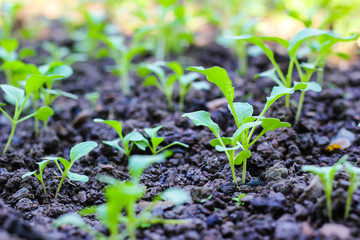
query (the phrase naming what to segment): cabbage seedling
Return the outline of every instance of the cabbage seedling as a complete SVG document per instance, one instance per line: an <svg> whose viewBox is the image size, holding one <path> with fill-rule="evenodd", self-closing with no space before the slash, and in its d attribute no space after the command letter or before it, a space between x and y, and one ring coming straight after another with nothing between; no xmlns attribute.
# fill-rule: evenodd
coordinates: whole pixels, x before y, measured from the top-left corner
<svg viewBox="0 0 360 240"><path fill-rule="evenodd" d="M324 191L326 196L326 200L328 215L331 222L332 220L332 204L331 197L333 185L333 181L336 173L342 169L342 167L341 163L342 163L347 160L347 155L346 155L340 159L337 163L332 166L322 167L313 166L309 165L302 166L302 170L308 172L315 174L320 178L324 188Z"/></svg>
<svg viewBox="0 0 360 240"><path fill-rule="evenodd" d="M141 133L137 132L138 131L133 131L128 134L124 136L123 137L122 130L122 125L119 121L111 120L105 120L97 118L92 121L99 123L104 123L110 126L115 129L117 133L120 138L118 139L113 140L109 141L102 141L103 143L107 145L115 148L124 154L128 157L129 157L134 146L134 144L138 146L141 150L145 150L147 147L143 145L142 142L144 138ZM122 144L122 146L119 145L120 141Z"/></svg>
<svg viewBox="0 0 360 240"><path fill-rule="evenodd" d="M28 102L29 98L33 92L37 91L46 80L43 76L35 75L31 75L27 80L25 84L25 90L9 85L5 84L1 84L0 87L5 93L5 99L9 102L15 106L13 117L12 117L3 109L4 103L0 103L0 111L8 118L12 125L11 132L6 145L3 151L5 155L12 141L17 125L22 122L30 118L34 117L42 121L47 121L48 118L54 114L53 110L47 106L43 106L37 110L30 114L20 119L22 112L25 107L27 102Z"/></svg>
<svg viewBox="0 0 360 240"><path fill-rule="evenodd" d="M42 159L46 160L50 160L54 161L60 172L62 176L60 182L56 191L55 199L57 199L60 190L63 183L66 178L69 178L69 180L74 181L87 182L89 178L87 176L78 174L76 173L70 172L70 170L74 163L80 158L84 156L94 149L94 148L98 146L99 145L95 142L91 141L86 141L88 142L83 142L76 145L70 150L70 161L60 157L46 157ZM59 165L58 161L59 161L63 164L64 170Z"/></svg>
<svg viewBox="0 0 360 240"><path fill-rule="evenodd" d="M225 69L218 67L214 67L206 69L202 67L190 67L188 70L199 72L205 75L208 81L213 83L219 87L225 96L228 102L228 107L235 121L237 128L232 137L221 137L220 133L220 129L218 125L211 120L209 112L203 111L199 111L183 114L182 117L188 117L197 126L206 126L213 132L216 138L211 141L211 144L217 151L225 153L230 163L234 182L237 183L235 172L235 165L243 165L242 182L245 183L246 173L246 167L247 159L251 156L251 152L249 149L257 140L267 132L279 128L292 126L289 123L283 122L275 118L265 118L264 115L272 104L281 97L287 94L292 94L296 90L307 88L307 85L302 83L297 84L295 88L288 88L281 86L273 88L270 97L267 97L267 101L260 115L261 116L253 116L253 108L250 104L242 102L234 102L234 88L230 79ZM256 127L262 125L262 130L257 137L252 140L252 137ZM240 149L242 150L237 153L235 152Z"/></svg>
<svg viewBox="0 0 360 240"><path fill-rule="evenodd" d="M47 159L49 160L44 160L40 162L37 162L37 163L39 166L39 172L37 175L36 171L29 172L23 175L22 174L22 179L33 175L34 176L39 180L43 188L43 190L46 196L46 188L43 179L43 172L47 164L53 160Z"/></svg>
<svg viewBox="0 0 360 240"><path fill-rule="evenodd" d="M154 156L155 155L175 145L178 145L186 148L190 147L188 145L178 141L175 141L159 149L158 148L160 144L164 141L164 138L162 137L158 137L157 135L158 131L163 127L161 126L157 126L159 127L149 128L145 128L144 130L146 134L150 137L150 141L144 137L142 143L138 143L141 144L143 143L145 147L149 147L149 148Z"/></svg>
<svg viewBox="0 0 360 240"><path fill-rule="evenodd" d="M335 43L342 41L351 41L357 39L359 35L355 34L347 38L341 37L331 31L320 30L316 29L306 28L297 33L295 36L288 41L278 37L258 37L250 35L244 35L233 37L228 37L230 38L249 42L260 47L264 52L274 67L274 68L259 74L255 77L270 77L276 84L290 88L293 84L293 70L296 69L299 75L300 82L305 83L309 83L311 77L314 72L324 70L319 68L325 56ZM313 37L317 37L319 42L318 54L316 58L313 62L304 63L300 63L298 57L297 58L298 51L303 42ZM290 60L286 75L284 75L274 57L274 53L265 43L265 41L272 41L280 44L287 49ZM302 90L298 104L296 116L296 121L299 120L306 91L309 90L320 92L322 86L315 82L311 82L306 90ZM290 95L286 95L286 106L290 108Z"/></svg>
<svg viewBox="0 0 360 240"><path fill-rule="evenodd" d="M91 235L101 239L115 240L128 238L132 240L136 240L136 229L140 227L148 227L153 224L183 224L188 222L187 220L173 219L165 219L155 216L152 212L161 199L172 203L178 205L188 202L191 196L185 191L178 189L168 189L156 197L149 203L138 213L135 212L138 207L136 203L145 195L146 188L139 184L140 178L144 170L152 164L162 162L168 155L167 151L160 154L149 156L135 155L130 157L129 161L130 181L119 181L110 177L104 176L99 176L99 180L106 182L110 184L105 190L106 203L102 205L83 209L80 211L80 215L84 215L95 214L102 223L110 231L110 236L108 237L92 228L87 225L78 214L72 213L64 215L57 219L53 225L60 226L64 224L71 224L83 229ZM126 227L120 234L119 232L120 224Z"/></svg>
<svg viewBox="0 0 360 240"><path fill-rule="evenodd" d="M140 34L134 36L129 47L125 45L125 38L121 36L108 36L104 34L100 36L100 40L105 43L109 50L109 54L113 59L117 65L111 67L110 70L113 74L118 76L120 78L120 82L121 90L125 96L130 94L130 82L129 73L133 66L132 61L135 56L146 51L145 45L140 42Z"/></svg>
<svg viewBox="0 0 360 240"><path fill-rule="evenodd" d="M344 219L347 220L347 219L349 215L351 205L352 197L354 193L358 187L360 183L360 168L354 166L348 162L346 162L344 163L346 172L350 175L350 181L349 179L350 186L349 184L347 199L345 209Z"/></svg>

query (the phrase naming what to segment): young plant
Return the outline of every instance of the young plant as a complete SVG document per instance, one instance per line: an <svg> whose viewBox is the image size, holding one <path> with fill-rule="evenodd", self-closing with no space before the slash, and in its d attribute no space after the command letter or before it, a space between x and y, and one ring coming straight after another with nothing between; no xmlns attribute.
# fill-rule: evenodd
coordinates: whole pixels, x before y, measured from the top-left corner
<svg viewBox="0 0 360 240"><path fill-rule="evenodd" d="M294 84L293 77L293 70L296 69L299 75L300 82L305 83L309 83L310 80L313 73L317 71L322 71L321 67L323 67L321 64L328 51L330 50L335 43L342 41L351 41L357 39L359 35L355 34L347 38L338 36L336 33L329 31L307 28L305 28L297 33L295 36L288 41L278 37L258 37L250 35L243 35L235 37L228 37L230 38L249 42L260 47L264 52L274 67L274 68L266 71L257 75L257 77L270 77L277 85L289 88ZM300 63L297 54L300 47L305 41L312 38L317 38L319 42L318 54L316 58L313 62L304 63ZM265 41L272 41L281 45L287 49L288 55L290 60L286 75L284 75L274 57L274 53L265 43ZM305 91L302 91L299 100L295 121L299 120L305 95ZM308 90L319 92L321 91L321 87L318 83L312 82ZM290 96L286 95L286 106L290 108Z"/></svg>
<svg viewBox="0 0 360 240"><path fill-rule="evenodd" d="M87 59L85 54L77 53L71 53L70 49L68 47L62 46L58 46L57 44L47 41L42 44L42 48L50 54L50 56L45 58L44 62L46 63L51 62L62 62L68 65L71 65L76 62L84 61Z"/></svg>
<svg viewBox="0 0 360 240"><path fill-rule="evenodd" d="M84 96L84 98L88 100L89 101L90 101L91 106L94 110L96 107L97 101L98 101L100 97L100 93L98 92L89 92L91 93L86 93Z"/></svg>
<svg viewBox="0 0 360 240"><path fill-rule="evenodd" d="M83 229L91 235L97 237L97 239L105 239L112 240L125 239L136 240L136 229L140 227L148 227L153 224L183 224L188 222L187 220L169 219L164 219L156 216L152 211L158 204L161 199L172 203L178 205L188 202L191 196L185 191L178 189L168 189L159 195L143 209L138 213L135 212L138 207L136 203L145 195L146 188L139 183L143 171L152 164L162 162L166 157L168 153L164 152L162 154L150 156L135 155L130 157L129 162L129 168L131 180L121 182L108 176L100 176L99 180L104 181L110 184L105 190L106 203L102 205L88 208L80 211L80 215L96 214L97 217L110 232L110 236L106 236L87 225L78 214L71 213L62 216L55 221L54 225L58 227L64 224L71 224ZM121 225L126 228L120 234L119 231Z"/></svg>
<svg viewBox="0 0 360 240"><path fill-rule="evenodd" d="M99 145L95 142L91 141L86 141L88 142L83 142L76 145L70 150L70 161L60 157L48 157L42 158L45 160L54 161L60 172L62 176L62 177L56 191L55 199L57 199L59 192L64 181L67 177L70 181L74 181L87 182L89 178L87 176L78 174L76 173L70 172L70 170L74 163L80 158L84 156L94 149L94 148L98 146ZM59 165L58 161L60 161L63 166L64 170Z"/></svg>
<svg viewBox="0 0 360 240"><path fill-rule="evenodd" d="M46 196L46 188L43 179L43 172L47 164L53 160L44 160L40 162L37 162L37 163L39 166L39 172L37 175L36 171L29 172L23 175L22 174L22 179L33 175L34 176L39 180L43 188L44 193Z"/></svg>
<svg viewBox="0 0 360 240"><path fill-rule="evenodd" d="M236 198L232 198L232 200L237 202L238 204L238 206L243 205L245 204L241 202L241 200L245 195L246 197L246 193L241 193L243 194L238 194L240 195Z"/></svg>
<svg viewBox="0 0 360 240"><path fill-rule="evenodd" d="M347 220L347 219L349 215L351 205L352 197L354 193L358 187L360 183L360 168L354 166L348 162L344 162L346 172L350 175L350 181L349 179L350 186L349 184L348 192L345 209L344 219Z"/></svg>
<svg viewBox="0 0 360 240"><path fill-rule="evenodd" d="M190 67L188 70L199 72L205 75L208 81L213 83L219 87L225 96L228 102L228 107L235 121L237 128L232 137L221 137L219 126L211 120L209 112L203 111L198 111L184 114L181 116L190 118L196 126L206 126L213 132L216 138L211 141L211 145L218 151L225 152L231 166L232 173L234 182L237 183L235 172L235 165L243 165L242 182L245 184L247 159L251 156L251 152L249 149L257 140L267 132L279 128L292 126L288 123L282 122L278 119L274 118L268 118L264 117L265 113L273 103L281 97L287 94L292 94L296 90L302 90L308 88L307 84L299 83L294 88L288 88L281 86L273 88L270 97L267 97L267 101L264 108L259 116L253 116L253 108L249 103L239 102L234 102L234 88L230 79L225 69L218 67L214 67L206 69L202 67ZM262 125L262 131L252 140L256 127ZM235 152L240 149L242 150L237 153Z"/></svg>
<svg viewBox="0 0 360 240"><path fill-rule="evenodd" d="M331 222L332 220L332 204L331 197L333 185L333 181L336 173L342 169L342 167L341 163L342 163L347 160L347 155L343 157L336 163L332 166L322 167L313 166L309 165L302 166L302 170L308 172L315 174L320 178L324 188L324 191L326 196L326 200L328 215Z"/></svg>
<svg viewBox="0 0 360 240"><path fill-rule="evenodd" d="M10 38L15 25L16 17L17 14L20 9L21 5L17 2L18 3L11 1L3 1L1 7L1 12L0 16L1 22L1 38Z"/></svg>
<svg viewBox="0 0 360 240"><path fill-rule="evenodd" d="M97 118L92 121L99 123L104 123L110 126L115 129L117 133L120 138L114 140L108 141L102 141L103 143L107 145L115 148L124 154L128 157L130 157L131 152L135 144L136 145L140 148L143 152L146 148L143 143L144 138L141 133L137 132L138 131L133 131L124 136L123 137L122 130L122 125L119 121L111 120L105 120ZM122 146L119 145L120 141L122 144Z"/></svg>
<svg viewBox="0 0 360 240"><path fill-rule="evenodd" d="M22 118L20 118L21 115L32 93L38 90L47 79L48 78L43 76L37 75L31 75L26 81L25 86L25 90L9 85L5 84L1 84L0 87L5 93L4 98L13 105L15 106L13 117L12 117L3 109L4 103L0 103L0 111L8 118L12 125L11 132L6 145L3 151L5 155L12 141L17 125L22 122L30 118L34 117L42 121L47 121L48 118L54 114L53 110L47 106L43 106L37 110L29 114Z"/></svg>
<svg viewBox="0 0 360 240"><path fill-rule="evenodd" d="M111 67L110 70L113 74L119 76L121 89L124 95L130 95L130 84L131 86L129 75L130 72L133 67L132 61L135 56L142 53L146 51L145 45L141 42L142 34L138 32L133 38L130 45L126 46L125 42L125 38L121 36L108 36L103 34L99 37L101 41L105 43L109 51L108 51L110 56L114 60L116 65Z"/></svg>
<svg viewBox="0 0 360 240"><path fill-rule="evenodd" d="M157 126L159 127L149 128L145 128L144 130L150 139L150 141L144 137L142 142L146 148L148 146L154 156L155 155L162 152L167 149L175 145L178 145L186 148L190 147L188 145L178 141L173 142L159 149L158 148L160 144L164 141L164 137L158 137L157 135L158 131L163 127L161 126Z"/></svg>

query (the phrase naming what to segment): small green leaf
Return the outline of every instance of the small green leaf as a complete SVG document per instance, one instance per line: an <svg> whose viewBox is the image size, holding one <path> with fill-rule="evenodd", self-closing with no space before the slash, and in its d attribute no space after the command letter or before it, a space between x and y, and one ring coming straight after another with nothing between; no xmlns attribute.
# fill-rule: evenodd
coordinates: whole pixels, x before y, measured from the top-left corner
<svg viewBox="0 0 360 240"><path fill-rule="evenodd" d="M234 107L237 118L239 120L240 124L243 123L244 119L248 117L252 116L253 112L253 106L248 103L244 102L234 102ZM228 108L233 115L235 115L234 114L231 110L230 106L228 104Z"/></svg>
<svg viewBox="0 0 360 240"><path fill-rule="evenodd" d="M163 200L171 202L176 205L179 205L190 202L191 201L191 197L189 193L181 189L174 188L170 188L161 193L161 197Z"/></svg>
<svg viewBox="0 0 360 240"><path fill-rule="evenodd" d="M24 102L25 98L25 94L24 90L21 89L7 84L1 84L0 87L5 93L6 94L8 99L15 103L19 106Z"/></svg>
<svg viewBox="0 0 360 240"><path fill-rule="evenodd" d="M263 128L263 132L265 133L269 131L272 131L278 128L287 127L291 127L291 124L286 122L281 122L279 119L275 118L263 118L262 121L261 125Z"/></svg>
<svg viewBox="0 0 360 240"><path fill-rule="evenodd" d="M222 68L217 66L210 68L206 69L202 67L194 67L196 66L187 68L187 70L201 73L205 75L208 81L213 83L219 87L225 96L228 101L229 102L233 102L234 98L234 88L226 70Z"/></svg>
<svg viewBox="0 0 360 240"><path fill-rule="evenodd" d="M125 153L124 149L121 148L119 144L119 143L121 139L117 138L119 139L116 139L108 141L102 141L102 143L111 147L113 147L125 154Z"/></svg>
<svg viewBox="0 0 360 240"><path fill-rule="evenodd" d="M151 137L151 142L152 144L154 149L156 150L159 145L164 141L164 138L162 137L153 137L152 139Z"/></svg>
<svg viewBox="0 0 360 240"><path fill-rule="evenodd" d="M195 111L197 112L187 113L183 114L182 117L187 117L197 126L205 126L209 128L215 135L216 137L220 137L220 130L218 125L212 121L212 120L209 113L205 111Z"/></svg>
<svg viewBox="0 0 360 240"><path fill-rule="evenodd" d="M67 160L63 158L59 157L57 157L57 161L58 159L63 165L65 169L69 169L71 167L71 163Z"/></svg>
<svg viewBox="0 0 360 240"><path fill-rule="evenodd" d="M43 107L39 108L35 115L35 119L36 118L42 121L47 121L50 116L53 116L54 112L53 109L47 106L41 106Z"/></svg>
<svg viewBox="0 0 360 240"><path fill-rule="evenodd" d="M321 92L322 88L317 82L312 82L314 81L308 82L300 82L294 81L294 89L296 90L305 91L305 92L310 90L313 91L317 92Z"/></svg>
<svg viewBox="0 0 360 240"><path fill-rule="evenodd" d="M43 84L47 81L50 81L55 79L59 77L57 76L49 76L33 74L27 78L25 85L25 90L27 95L29 95L33 92L36 91L41 88Z"/></svg>
<svg viewBox="0 0 360 240"><path fill-rule="evenodd" d="M85 175L82 175L75 173L69 171L68 174L68 178L72 181L88 182L89 178Z"/></svg>
<svg viewBox="0 0 360 240"><path fill-rule="evenodd" d="M88 228L87 224L86 223L78 214L74 213L70 213L63 215L56 219L53 223L53 224L55 227L59 227L63 225L70 225L75 226L81 228Z"/></svg>
<svg viewBox="0 0 360 240"><path fill-rule="evenodd" d="M22 48L19 52L19 58L22 59L29 57L32 57L36 55L36 51L34 49L30 48Z"/></svg>
<svg viewBox="0 0 360 240"><path fill-rule="evenodd" d="M283 96L288 95L286 94L291 94L295 92L295 89L293 88L289 88L282 86L276 86L278 87L273 87L273 88L269 97L265 98L267 99L267 101L265 105L265 109L269 108L274 102Z"/></svg>
<svg viewBox="0 0 360 240"><path fill-rule="evenodd" d="M220 152L229 151L237 150L243 147L241 146L243 145L239 144L233 147L224 147L220 145L216 145L215 148L216 150Z"/></svg>
<svg viewBox="0 0 360 240"><path fill-rule="evenodd" d="M104 123L114 128L120 137L122 137L122 126L120 122L119 121L111 120L105 120L98 118L97 118L92 121L99 123Z"/></svg>
<svg viewBox="0 0 360 240"><path fill-rule="evenodd" d="M76 145L70 150L70 156L71 162L73 162L84 156L94 149L94 148L98 146L99 145L95 142L91 141L85 141L87 142L83 142Z"/></svg>
<svg viewBox="0 0 360 240"><path fill-rule="evenodd" d="M156 76L152 75L148 76L147 76L144 81L143 84L143 86L147 87L148 86L157 86L159 85L157 80Z"/></svg>
<svg viewBox="0 0 360 240"><path fill-rule="evenodd" d="M240 165L244 162L243 161L251 157L251 151L247 149L245 149L242 151L235 157L234 162L235 165Z"/></svg>
<svg viewBox="0 0 360 240"><path fill-rule="evenodd" d="M19 44L17 40L15 39L2 39L0 42L1 47L3 47L7 52L11 52L15 51L18 47Z"/></svg>
<svg viewBox="0 0 360 240"><path fill-rule="evenodd" d="M167 62L167 67L168 67L173 71L174 71L177 76L179 77L183 75L184 73L182 66L177 62L169 62L168 64Z"/></svg>
<svg viewBox="0 0 360 240"><path fill-rule="evenodd" d="M298 49L303 42L308 39L312 37L319 36L328 32L324 30L322 30L309 28L305 28L297 33L294 37L290 39L289 43L288 50L290 57L294 57L295 56Z"/></svg>
<svg viewBox="0 0 360 240"><path fill-rule="evenodd" d="M150 155L146 156L142 155L134 155L130 156L129 161L129 170L131 178L134 182L139 182L143 171L151 165L155 163L159 163L165 160L169 155L169 151L156 155Z"/></svg>
<svg viewBox="0 0 360 240"><path fill-rule="evenodd" d="M230 145L232 143L232 139L227 137L221 137L221 139L224 145ZM214 138L216 139L212 139L210 143L210 144L212 147L216 147L217 145L221 145L220 141L218 140L220 139Z"/></svg>
<svg viewBox="0 0 360 240"><path fill-rule="evenodd" d="M281 86L285 85L283 83L278 77L276 73L276 69L275 68L271 68L273 69L270 69L261 73L254 75L254 77L255 79L261 77L267 77L273 80L277 85Z"/></svg>
<svg viewBox="0 0 360 240"><path fill-rule="evenodd" d="M158 131L163 127L161 125L153 128L145 128L144 131L150 138L154 138L158 136L157 135Z"/></svg>
<svg viewBox="0 0 360 240"><path fill-rule="evenodd" d="M33 172L28 172L23 175L22 174L22 179L23 179L30 176L34 175L36 172L37 171L31 171Z"/></svg>
<svg viewBox="0 0 360 240"><path fill-rule="evenodd" d="M39 171L41 175L43 171L46 166L49 162L54 161L51 159L47 159L40 162L37 162L37 163L39 166Z"/></svg>
<svg viewBox="0 0 360 240"><path fill-rule="evenodd" d="M234 145L238 142L241 135L244 131L253 127L255 127L259 125L261 125L262 121L257 121L255 122L248 122L241 125L235 132L232 137L232 145Z"/></svg>

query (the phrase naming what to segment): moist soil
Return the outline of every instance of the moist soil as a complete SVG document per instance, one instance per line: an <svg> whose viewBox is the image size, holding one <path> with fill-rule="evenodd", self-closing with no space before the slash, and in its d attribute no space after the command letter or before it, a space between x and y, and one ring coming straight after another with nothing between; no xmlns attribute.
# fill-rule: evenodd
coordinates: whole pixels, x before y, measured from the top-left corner
<svg viewBox="0 0 360 240"><path fill-rule="evenodd" d="M300 169L304 165L331 166L345 154L349 154L349 161L358 164L360 149L360 129L356 126L360 119L360 61L348 70L325 69L325 89L321 93L307 92L300 122L294 122L298 93L291 96L293 103L291 109L284 108L284 98L275 103L266 114L270 117L276 117L291 123L293 127L279 129L268 133L252 146L252 157L248 160L247 183L237 185L233 182L230 166L225 156L211 147L210 142L215 136L205 127L196 127L178 111L168 112L165 96L154 87L141 87L142 79L132 73L133 95L125 97L118 88L118 79L106 71L106 66L113 64L111 58L102 60L74 63L74 75L60 84L58 88L78 95L79 99L75 100L59 97L54 104L55 114L50 121L47 129L42 129L37 137L34 133L32 119L18 126L10 151L0 158L0 239L93 239L90 235L73 226L53 227L52 222L61 215L105 202L103 191L106 185L95 178L100 173L122 180L129 179L126 157L111 147L101 144L102 140L116 139L116 132L105 125L93 122L92 118L114 119L123 121L124 132L162 125L159 135L165 138L165 144L175 141L180 141L189 145L188 149L179 147L173 148L174 154L163 163L150 166L143 174L141 181L148 191L139 204L139 209L161 192L171 187L179 187L191 193L192 201L182 206L173 206L166 203L160 204L153 213L164 218L189 219L191 223L182 225L154 225L148 228L137 229L137 239L250 239L360 239L358 224L360 220L360 188L354 193L349 220L343 221L344 209L349 182L346 174L342 171L336 175L333 194L333 210L334 222L330 223L327 215L325 199L320 180ZM229 70L230 77L234 80L236 100L249 102L254 106L255 114L259 114L274 84L270 79L252 79L254 74L270 68L267 58L263 55L249 59L249 77L240 78L235 74L237 60L229 50L217 45L211 45L203 48L192 47L179 59L188 65L221 66ZM57 200L53 198L60 178L55 165L49 164L45 170L44 177L48 195L44 195L41 185L35 177L21 178L24 173L37 169L36 163L46 156L58 156L67 158L71 147L80 142L89 140L96 141L100 146L75 163L72 171L90 176L87 183L64 183ZM224 96L213 84L208 92L191 90L186 99L185 112L210 109L213 120L218 123L224 136L231 136L235 129L235 124L225 103L216 105L214 101ZM327 145L340 131L351 140L351 146L345 149L326 150ZM0 149L4 148L10 129L10 124L4 115L0 115ZM84 217L85 221L96 229L106 234L106 228L93 217ZM94 108L83 96L97 90L101 95ZM242 193L246 193L240 205L234 199ZM236 169L239 183L242 169L239 165ZM286 66L286 58L278 54L278 59ZM32 44L38 50L40 44ZM138 154L145 154L139 150L134 151ZM37 63L37 58L28 60ZM6 81L1 75L1 84ZM175 93L174 102L179 97Z"/></svg>

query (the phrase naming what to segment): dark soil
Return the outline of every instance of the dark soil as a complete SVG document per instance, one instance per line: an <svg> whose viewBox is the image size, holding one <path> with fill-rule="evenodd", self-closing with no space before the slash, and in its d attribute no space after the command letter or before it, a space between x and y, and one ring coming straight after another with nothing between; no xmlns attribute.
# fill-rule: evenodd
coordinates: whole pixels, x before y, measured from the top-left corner
<svg viewBox="0 0 360 240"><path fill-rule="evenodd" d="M350 162L359 162L360 146L360 128L355 127L360 120L360 63L346 71L327 69L325 76L325 89L319 94L311 92L307 93L301 120L295 124L294 119L296 108L285 109L283 98L268 111L267 116L276 117L293 124L293 128L281 129L265 134L252 148L253 154L248 162L247 183L238 187L233 183L230 166L225 156L210 146L210 140L215 137L208 129L194 126L187 118L181 118L181 112L168 112L165 98L156 88L145 88L141 86L142 80L134 74L132 78L134 87L132 96L125 98L117 88L118 80L106 71L105 67L113 62L109 59L74 64L74 74L58 88L79 95L79 101L61 98L54 103L55 113L47 129L43 129L38 137L34 134L32 119L19 126L9 152L0 158L0 239L93 239L88 235L75 227L67 226L57 229L52 226L53 220L65 213L74 212L85 207L104 203L103 190L105 185L94 178L98 174L105 174L121 180L128 179L127 159L112 148L101 144L101 140L113 140L116 136L116 132L102 124L92 122L94 117L122 120L125 133L135 129L141 130L146 127L165 126L159 133L167 143L177 140L189 145L190 149L174 148L174 155L161 165L155 164L147 169L141 180L148 190L142 201L148 201L169 187L181 187L192 195L192 202L175 208L165 204L156 208L155 213L165 218L175 218L190 219L192 223L184 225L156 225L136 231L138 239L250 239L360 239L360 188L354 193L349 221L343 222L343 215L348 185L348 176L341 172L337 174L333 194L334 223L329 223L326 210L324 195L320 181L312 175L301 171L301 165L331 165L348 152ZM265 56L250 59L249 78L240 78L235 75L236 60L229 50L215 45L204 48L192 48L184 57L187 62L208 67L216 65L226 67L235 81L237 100L250 102L255 108L255 114L259 113L273 85L273 81L266 79L253 80L252 75L270 67ZM61 156L67 158L70 148L76 144L88 140L97 141L100 145L86 157L79 160L71 171L90 176L87 183L76 182L74 186L65 181L57 200L53 200L60 177L55 165L49 164L45 171L45 179L48 195L44 195L41 185L35 177L20 178L26 171L34 171L43 156ZM191 91L186 100L186 112L203 109L207 111L208 101L223 97L221 93L213 84L210 91ZM227 108L224 104L211 112L212 119L219 124L224 135L231 136L236 126ZM325 150L331 139L342 129L355 138L350 148L331 151ZM4 148L11 126L4 115L0 115L0 149ZM84 93L99 91L102 95L94 110L84 98ZM95 218L89 217L85 221L101 232L107 231ZM246 193L240 206L232 199L241 193ZM241 166L236 171L237 176L241 176ZM296 93L291 97L294 101L299 97Z"/></svg>

